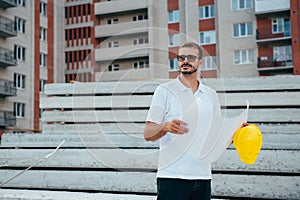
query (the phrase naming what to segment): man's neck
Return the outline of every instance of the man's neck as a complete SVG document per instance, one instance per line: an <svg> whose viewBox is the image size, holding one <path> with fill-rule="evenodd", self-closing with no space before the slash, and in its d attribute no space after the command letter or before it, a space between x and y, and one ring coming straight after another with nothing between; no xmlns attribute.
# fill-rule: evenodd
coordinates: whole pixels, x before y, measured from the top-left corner
<svg viewBox="0 0 300 200"><path fill-rule="evenodd" d="M197 73L186 75L185 75L181 73L179 76L179 79L186 87L191 88L193 93L195 93L195 92L198 88L200 83L198 81L197 77Z"/></svg>

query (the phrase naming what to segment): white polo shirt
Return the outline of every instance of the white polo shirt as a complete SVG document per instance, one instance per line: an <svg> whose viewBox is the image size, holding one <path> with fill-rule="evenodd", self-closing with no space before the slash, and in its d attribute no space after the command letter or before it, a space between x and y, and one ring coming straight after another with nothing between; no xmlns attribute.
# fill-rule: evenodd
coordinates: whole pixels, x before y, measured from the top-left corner
<svg viewBox="0 0 300 200"><path fill-rule="evenodd" d="M213 119L216 114L221 115L220 105L217 94L214 90L206 86L201 83L194 94L190 88L187 88L178 78L169 82L162 84L156 88L146 120L152 122L159 124L171 121L175 119L183 120L184 116L191 115L197 116L195 120L197 127L195 132L195 136L200 135L200 132L206 132L213 123ZM177 142L173 142L176 137L181 137L183 136L170 133L168 133L160 139L160 153L158 167L157 177L164 178L196 179L211 179L211 163L206 161L201 160L196 156L191 154L191 149L196 149L205 138L193 137L187 145L180 145L181 138L177 138ZM189 109L192 104L196 104L197 109ZM189 139L183 138L183 143Z"/></svg>

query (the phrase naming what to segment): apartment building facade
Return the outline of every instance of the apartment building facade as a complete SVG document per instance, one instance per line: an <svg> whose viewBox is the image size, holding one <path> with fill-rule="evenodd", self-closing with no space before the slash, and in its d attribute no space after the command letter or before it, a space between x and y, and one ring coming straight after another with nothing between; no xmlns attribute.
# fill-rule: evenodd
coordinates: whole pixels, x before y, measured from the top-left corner
<svg viewBox="0 0 300 200"><path fill-rule="evenodd" d="M65 18L64 23L65 33L64 52L65 56L64 77L66 82L75 81L75 80L79 81L88 82L96 80L94 74L94 69L92 66L91 59L89 59L93 52L96 46L94 21L95 22L94 5L92 0L74 1L68 0L64 2L64 14Z"/></svg>
<svg viewBox="0 0 300 200"><path fill-rule="evenodd" d="M217 33L218 65L221 77L240 76L256 76L258 75L256 63L257 51L257 46L255 40L255 33L256 21L254 13L254 1L250 0L227 0L223 1L217 1L216 5L217 9L216 8L217 17L216 21Z"/></svg>
<svg viewBox="0 0 300 200"><path fill-rule="evenodd" d="M13 77L9 78L6 74L10 67L14 67L17 65L17 61L14 56L14 46L10 43L11 38L17 36L17 32L15 29L15 25L14 20L10 18L5 15L0 15L0 70L1 74L0 81L1 88L0 95L0 107L1 105L0 112L0 129L4 129L9 126L16 126L16 119L13 112L13 106L8 99L17 95L17 90L14 84ZM10 1L6 2L1 1L0 4L1 9L5 12L9 9L18 6L14 1Z"/></svg>
<svg viewBox="0 0 300 200"><path fill-rule="evenodd" d="M125 80L137 78L164 78L168 77L167 41L167 24L163 22L167 19L166 4L161 4L161 1L157 0L150 1L146 0L133 0L129 2L127 1L98 1L95 5L95 14L96 18L95 31L95 35L97 42L97 47L95 53L96 81Z"/></svg>
<svg viewBox="0 0 300 200"><path fill-rule="evenodd" d="M93 2L95 11L95 36L96 42L95 49L89 56L94 57L95 61L93 65L96 80L106 81L123 79L144 78L175 78L178 74L178 63L176 57L179 47L183 42L193 41L202 45L204 52L204 64L201 70L201 77L255 76L259 75L256 62L257 52L257 47L255 37L256 20L253 0L245 0L241 1L233 0L218 1L212 0L175 0L153 1L149 0L132 2L121 0L109 1L111 0L99 0ZM165 53L145 52L152 49L167 49ZM157 30L160 34L151 34ZM137 58L134 62L131 61L133 57ZM136 53L134 55L134 49L139 49ZM158 65L165 67L157 68ZM156 11L154 16L152 11ZM136 31L126 31L131 29ZM167 33L167 38L163 35ZM161 41L158 46L157 41Z"/></svg>
<svg viewBox="0 0 300 200"><path fill-rule="evenodd" d="M299 40L299 34L297 35L299 20L299 5L298 1L290 0L277 1L269 0L225 0L221 1L211 0L134 0L130 1L122 0L96 0L92 1L82 0L67 0L66 7L77 4L90 4L89 23L81 23L73 22L67 26L72 27L89 24L90 28L88 53L71 55L79 62L77 70L71 70L67 67L68 73L73 74L71 78L67 78L67 82L75 80L79 71L89 71L91 81L104 81L139 78L175 78L178 74L178 67L176 56L179 47L183 42L192 41L201 44L204 50L204 64L201 70L201 76L209 77L251 76L285 74L297 74L297 64L295 58L299 54L299 50L290 44L292 40ZM286 40L288 44L279 43L274 49L273 36L266 42L266 38L260 38L266 27L270 32L280 12L285 15L283 20L279 19L278 23L286 23L293 32ZM270 66L277 54L289 54L292 59L282 62L282 55L276 62L275 71ZM80 64L82 55L86 55L84 59L90 61ZM271 35L279 36L281 30L277 30L278 34L271 31ZM73 8L73 13L77 12L81 8ZM69 59L66 59L66 66L70 65ZM293 15L293 22L288 19ZM80 81L88 79L76 78ZM283 67L278 65L288 65ZM82 65L87 67L80 67Z"/></svg>
<svg viewBox="0 0 300 200"><path fill-rule="evenodd" d="M40 128L40 120L41 112L39 108L39 104L40 98L43 94L43 88L46 83L61 82L65 81L61 77L63 65L63 50L62 46L58 46L59 42L62 43L65 39L59 35L64 32L63 25L63 4L61 1L33 0L0 0L0 20L1 28L0 32L1 62L1 67L0 72L1 84L4 88L5 92L9 91L11 94L1 94L0 110L4 110L4 114L0 120L5 122L1 126L1 131L9 128L13 131L17 132L30 131L38 131Z"/></svg>
<svg viewBox="0 0 300 200"><path fill-rule="evenodd" d="M256 41L258 48L258 57L257 61L258 71L260 75L292 74L299 75L300 73L300 61L299 57L300 49L300 13L299 15L300 7L300 1L290 0L274 1L268 0L260 1L256 0L255 9L255 15L257 20Z"/></svg>
<svg viewBox="0 0 300 200"><path fill-rule="evenodd" d="M151 1L147 0L116 1L98 0L91 1L83 0L79 1L65 0L65 15L66 21L65 32L66 42L65 47L66 82L77 81L101 81L124 80L139 78L164 78L168 77L168 69L167 32L167 25L164 21L167 19L166 4L161 4L161 1L155 0Z"/></svg>
<svg viewBox="0 0 300 200"><path fill-rule="evenodd" d="M182 39L182 34L187 35L189 40L192 40L201 44L206 54L203 59L204 63L201 74L204 77L257 76L289 74L299 75L299 42L300 38L299 33L300 18L299 13L299 1L293 0L273 1L275 0L225 0L221 1L209 0L189 0L191 1L169 0L168 5L169 20L168 18L170 62L170 78L178 76L177 67L176 53L180 44L187 41Z"/></svg>

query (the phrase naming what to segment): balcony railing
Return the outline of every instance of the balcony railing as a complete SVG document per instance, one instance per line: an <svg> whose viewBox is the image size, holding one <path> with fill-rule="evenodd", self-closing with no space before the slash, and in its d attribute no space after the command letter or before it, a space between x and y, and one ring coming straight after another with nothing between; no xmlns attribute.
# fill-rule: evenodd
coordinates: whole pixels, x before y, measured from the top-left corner
<svg viewBox="0 0 300 200"><path fill-rule="evenodd" d="M272 33L272 27L268 28L256 30L256 42L259 44L263 44L268 45L272 44L273 45L286 45L291 44L291 31L289 30L278 33Z"/></svg>
<svg viewBox="0 0 300 200"><path fill-rule="evenodd" d="M107 61L111 61L119 59L130 59L134 58L145 57L149 56L149 52L150 48L149 49L149 44L140 44L138 45L133 45L123 46L111 48L99 48L95 50L95 60L99 62ZM113 51L113 55L112 53Z"/></svg>
<svg viewBox="0 0 300 200"><path fill-rule="evenodd" d="M2 16L0 16L0 37L4 37L4 38L8 37L12 37L17 36L17 31L15 29L15 22L12 20Z"/></svg>
<svg viewBox="0 0 300 200"><path fill-rule="evenodd" d="M118 13L127 12L125 13L131 12L129 11L135 12L138 10L140 10L148 8L149 5L148 0L130 0L130 3L127 2L129 1L104 1L95 3L95 8L94 6L95 11L95 15L110 15L114 13Z"/></svg>
<svg viewBox="0 0 300 200"><path fill-rule="evenodd" d="M276 33L272 33L271 26L270 28L264 29L260 29L258 30L257 28L256 33L256 39L259 40L270 39L286 37L291 37L291 31L289 30L282 32Z"/></svg>
<svg viewBox="0 0 300 200"><path fill-rule="evenodd" d="M265 68L282 68L289 67L293 65L292 56L291 54L284 54L286 55L275 56L277 57L271 56L266 56L258 57L258 60L257 65L258 69Z"/></svg>
<svg viewBox="0 0 300 200"><path fill-rule="evenodd" d="M17 61L14 57L14 52L8 49L1 47L0 48L0 67L16 66L17 65Z"/></svg>
<svg viewBox="0 0 300 200"><path fill-rule="evenodd" d="M12 126L12 127L16 126L16 118L13 113L14 112L8 111L0 111L0 126L3 127Z"/></svg>
<svg viewBox="0 0 300 200"><path fill-rule="evenodd" d="M14 82L12 81L7 80L3 79L0 79L0 95L1 97L12 96L16 96L17 90L15 86L14 87Z"/></svg>
<svg viewBox="0 0 300 200"><path fill-rule="evenodd" d="M16 7L17 6L16 1L17 0L0 0L0 7L6 9L7 8Z"/></svg>
<svg viewBox="0 0 300 200"><path fill-rule="evenodd" d="M142 20L140 21L132 21L124 22L116 24L112 24L98 25L95 27L95 37L97 38L101 38L110 37L118 35L124 35L135 34L144 33L149 31L148 22L149 24L148 20Z"/></svg>

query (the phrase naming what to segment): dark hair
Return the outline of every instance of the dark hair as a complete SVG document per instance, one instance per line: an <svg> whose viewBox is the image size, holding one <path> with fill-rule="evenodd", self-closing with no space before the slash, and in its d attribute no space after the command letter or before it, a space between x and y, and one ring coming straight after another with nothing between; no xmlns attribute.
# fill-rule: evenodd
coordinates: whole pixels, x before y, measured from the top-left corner
<svg viewBox="0 0 300 200"><path fill-rule="evenodd" d="M190 42L186 43L179 47L182 48L186 47L190 48L194 48L198 49L198 56L200 60L202 57L202 50L200 46L201 45L196 44L198 43L193 42Z"/></svg>

